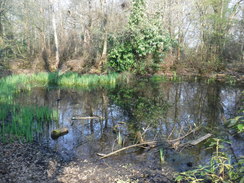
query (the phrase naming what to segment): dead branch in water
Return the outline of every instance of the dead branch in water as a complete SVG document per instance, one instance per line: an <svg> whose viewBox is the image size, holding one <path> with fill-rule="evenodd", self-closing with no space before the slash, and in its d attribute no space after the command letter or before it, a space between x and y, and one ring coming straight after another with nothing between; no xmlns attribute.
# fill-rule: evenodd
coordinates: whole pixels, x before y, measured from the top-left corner
<svg viewBox="0 0 244 183"><path fill-rule="evenodd" d="M139 147L141 146L142 147L145 145L152 145L156 144L156 141L152 141L148 142L145 142L138 144L131 145L120 149L112 152L108 154L105 154L97 153L98 156L101 156L101 159L103 159L114 155L120 152L130 149L130 148Z"/></svg>
<svg viewBox="0 0 244 183"><path fill-rule="evenodd" d="M190 144L188 143L181 144L181 140L182 140L193 133L195 133L198 129L199 131L200 127L197 127L193 129L192 128L185 134L184 135L179 137L179 138L171 140L167 140L166 142L167 142L176 150L180 147L187 145L185 144ZM171 133L170 136L172 135Z"/></svg>
<svg viewBox="0 0 244 183"><path fill-rule="evenodd" d="M192 130L189 130L186 134L176 139L171 140L167 140L168 143L174 143L181 140L185 138L191 134L194 133L200 129L200 127L197 127Z"/></svg>
<svg viewBox="0 0 244 183"><path fill-rule="evenodd" d="M73 119L71 120L80 120L93 119L104 119L104 117L98 116L89 116L85 117L79 116L75 116L71 118Z"/></svg>
<svg viewBox="0 0 244 183"><path fill-rule="evenodd" d="M207 139L213 135L209 133L201 137L196 140L191 141L189 144L192 145L196 145Z"/></svg>

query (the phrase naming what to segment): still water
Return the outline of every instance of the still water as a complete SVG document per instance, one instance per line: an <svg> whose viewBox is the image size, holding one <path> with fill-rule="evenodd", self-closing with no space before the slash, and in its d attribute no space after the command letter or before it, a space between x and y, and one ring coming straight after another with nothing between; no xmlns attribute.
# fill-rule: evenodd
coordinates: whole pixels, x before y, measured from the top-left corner
<svg viewBox="0 0 244 183"><path fill-rule="evenodd" d="M184 82L180 83L168 82L152 82L148 80L143 80L119 85L112 89L102 88L87 90L77 88L73 89L49 88L35 88L29 93L20 93L16 98L15 102L24 106L45 106L57 112L58 116L58 120L47 123L43 123L42 128L35 136L36 140L58 152L66 159L77 157L86 160L99 161L98 153L108 153L119 148L133 144L140 140L137 135L139 133L144 141L148 141L157 140L159 144L157 148L141 150L132 149L128 151L121 153L117 156L110 157L108 161L119 162L126 162L140 166L147 166L153 168L161 166L160 161L159 150L163 151L165 162L179 171L187 170L199 164L207 163L211 154L211 150L206 150L207 145L206 141L194 146L182 148L180 145L196 139L209 133L214 137L227 139L232 143L226 147L226 151L232 156L239 157L243 155L244 149L243 139L237 135L233 137L229 132L224 125L225 121L234 116L243 103L242 93L244 86L229 86L217 83L213 84L207 84L203 82ZM50 137L52 130L63 127L68 128L69 133L54 140ZM101 118L91 119L73 120L74 117L90 117L92 116ZM199 126L199 129L182 139L180 138ZM178 139L177 143L168 143L168 140Z"/></svg>

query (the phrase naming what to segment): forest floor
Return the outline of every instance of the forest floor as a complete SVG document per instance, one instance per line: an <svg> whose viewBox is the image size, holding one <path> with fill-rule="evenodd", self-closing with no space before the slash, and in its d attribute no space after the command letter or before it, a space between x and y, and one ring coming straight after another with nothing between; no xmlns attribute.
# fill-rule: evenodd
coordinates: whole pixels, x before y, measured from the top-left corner
<svg viewBox="0 0 244 183"><path fill-rule="evenodd" d="M173 182L173 171L171 168L167 167L160 169L150 169L143 167L126 166L122 164L116 164L103 160L98 160L94 161L75 158L71 160L65 160L56 152L34 143L23 144L18 142L14 143L6 144L0 144L0 182L7 183L20 183L18 182L28 183L99 183L169 183Z"/></svg>

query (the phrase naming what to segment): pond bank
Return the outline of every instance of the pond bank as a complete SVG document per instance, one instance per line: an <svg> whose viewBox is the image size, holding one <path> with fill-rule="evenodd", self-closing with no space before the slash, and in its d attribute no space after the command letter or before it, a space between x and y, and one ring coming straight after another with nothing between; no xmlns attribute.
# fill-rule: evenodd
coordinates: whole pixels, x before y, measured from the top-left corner
<svg viewBox="0 0 244 183"><path fill-rule="evenodd" d="M203 80L207 82L207 83L218 82L232 84L240 83L238 84L244 84L244 75L240 73L230 73L226 72L224 73L204 74L204 75L193 73L180 73L172 72L168 72L166 73L159 73L152 75L144 75L136 76L132 74L128 73L122 74L123 75L126 77L128 77L127 80L133 78L133 77L144 78L151 78L155 79L156 78L160 80L179 81L183 81L181 80L187 81L191 81L196 80L194 81ZM7 70L1 71L0 69L0 78L6 77L12 75L13 75L11 71ZM99 74L93 74L87 73L87 75L101 75ZM35 74L31 72L26 75L28 75ZM62 73L62 75L64 74L66 73Z"/></svg>
<svg viewBox="0 0 244 183"><path fill-rule="evenodd" d="M225 65L225 67L218 71L212 70L215 68L209 69L205 68L206 66L201 63L198 64L198 67L203 69L204 72L189 65L184 65L178 64L174 69L169 66L164 65L157 71L153 74L148 72L149 73L140 74L140 77L148 77L156 75L162 76L169 79L174 79L175 75L179 78L190 79L203 79L212 81L229 82L233 82L244 83L244 63L238 62L236 63L230 63ZM15 75L22 74L33 74L41 72L47 72L47 71L42 62L38 62L41 67L34 65L37 63L23 60L13 60L10 65L2 64L2 67L0 64L0 78L11 74ZM72 72L86 74L95 74L99 75L109 73L106 70L102 72L101 69L95 67L87 68L82 65L82 60L71 60L64 63L63 64L60 69L61 73ZM130 75L130 73L125 73Z"/></svg>
<svg viewBox="0 0 244 183"><path fill-rule="evenodd" d="M112 183L125 183L129 182L142 183L149 182L158 183L160 182L169 183L173 182L173 172L169 167L165 167L160 170L158 169L149 169L146 167L134 167L128 164L114 164L109 160L99 160L94 161L83 159L74 158L71 160L66 160L62 159L59 153L34 143L23 144L18 142L16 142L9 144L0 144L1 147L0 152L0 182L14 182L47 183L54 183L58 182L63 183L74 183L78 182L87 183L105 183L103 182Z"/></svg>

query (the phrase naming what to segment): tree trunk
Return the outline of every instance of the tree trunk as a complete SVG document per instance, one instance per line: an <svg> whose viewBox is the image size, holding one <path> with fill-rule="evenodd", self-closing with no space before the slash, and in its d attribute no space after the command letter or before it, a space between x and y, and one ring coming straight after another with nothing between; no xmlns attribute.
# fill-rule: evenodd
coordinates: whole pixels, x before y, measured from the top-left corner
<svg viewBox="0 0 244 183"><path fill-rule="evenodd" d="M55 11L54 0L49 0L51 1L52 13L52 20L53 32L54 36L55 50L55 61L56 59L55 67L56 71L58 69L60 60L59 59L59 45L57 31L56 20Z"/></svg>
<svg viewBox="0 0 244 183"><path fill-rule="evenodd" d="M105 119L105 128L109 127L108 126L108 111L109 113L108 108L108 98L106 93L105 92L104 90L102 93L102 108Z"/></svg>
<svg viewBox="0 0 244 183"><path fill-rule="evenodd" d="M0 16L0 37L3 37L3 27L1 15Z"/></svg>
<svg viewBox="0 0 244 183"><path fill-rule="evenodd" d="M0 1L0 37L3 37L3 19L5 11L4 8L5 10L4 4L5 6L6 1Z"/></svg>
<svg viewBox="0 0 244 183"><path fill-rule="evenodd" d="M244 30L242 28L241 33L241 39L240 40L243 40L243 41L241 41L241 47L240 51L241 55L240 58L240 62L242 62L244 60ZM241 25L244 26L244 9L242 9L242 18Z"/></svg>
<svg viewBox="0 0 244 183"><path fill-rule="evenodd" d="M104 36L103 49L101 57L99 64L99 66L101 66L106 62L107 56L107 32L106 30Z"/></svg>
<svg viewBox="0 0 244 183"><path fill-rule="evenodd" d="M89 58L90 57L92 53L91 49L92 35L92 27L93 23L92 16L92 4L91 0L88 0L88 21L86 25L84 27L84 44L83 42L84 46L83 44L84 49L83 52L85 56L85 57Z"/></svg>

